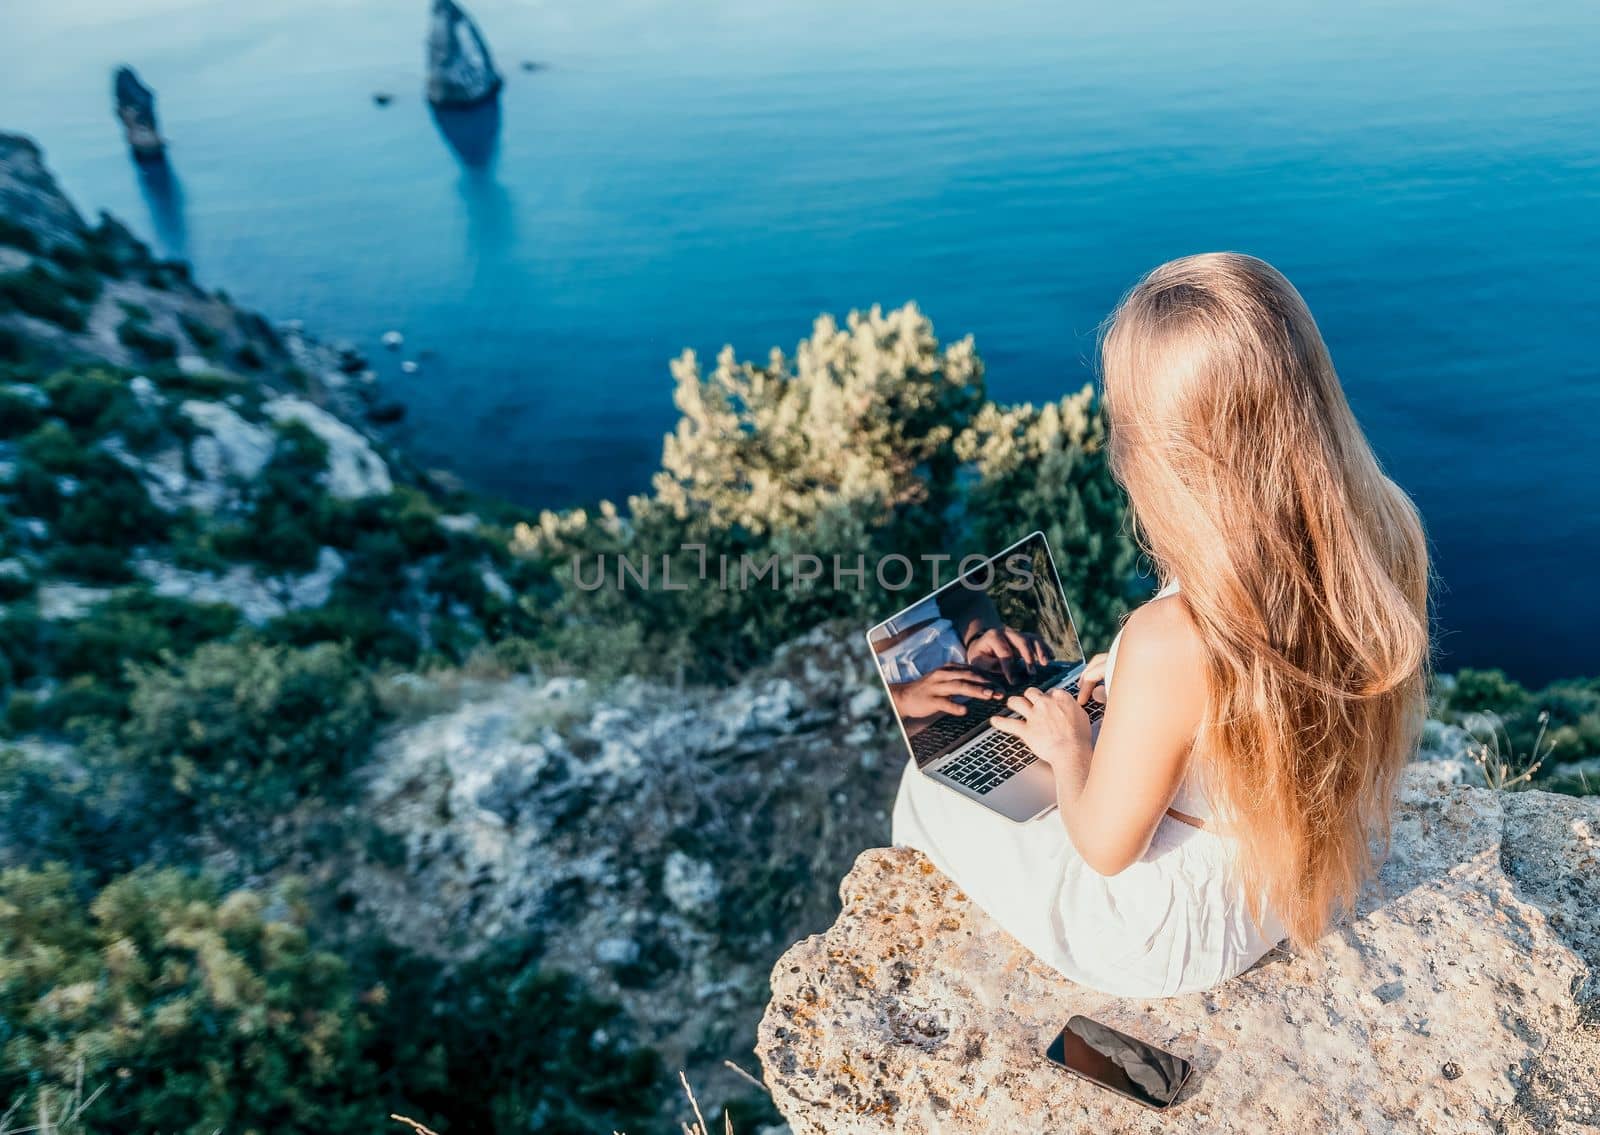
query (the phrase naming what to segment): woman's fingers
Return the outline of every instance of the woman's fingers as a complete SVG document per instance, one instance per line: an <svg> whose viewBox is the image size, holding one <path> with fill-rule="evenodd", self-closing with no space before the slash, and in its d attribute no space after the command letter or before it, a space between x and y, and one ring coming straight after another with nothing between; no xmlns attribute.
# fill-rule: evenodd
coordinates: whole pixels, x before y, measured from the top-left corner
<svg viewBox="0 0 1600 1135"><path fill-rule="evenodd" d="M989 724L998 731L1014 735L1021 735L1027 727L1027 721L1018 718L997 717L990 719Z"/></svg>
<svg viewBox="0 0 1600 1135"><path fill-rule="evenodd" d="M1006 700L1007 709L1019 714L1025 720L1034 709L1034 702L1030 700L1024 695L1013 695Z"/></svg>

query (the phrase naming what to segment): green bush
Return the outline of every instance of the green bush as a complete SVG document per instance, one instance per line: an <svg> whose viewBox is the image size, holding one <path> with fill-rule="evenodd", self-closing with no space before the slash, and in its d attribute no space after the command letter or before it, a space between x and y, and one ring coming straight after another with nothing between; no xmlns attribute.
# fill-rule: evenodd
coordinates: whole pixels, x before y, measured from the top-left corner
<svg viewBox="0 0 1600 1135"><path fill-rule="evenodd" d="M0 214L0 243L36 254L43 250L37 234L30 228L9 216Z"/></svg>
<svg viewBox="0 0 1600 1135"><path fill-rule="evenodd" d="M59 675L90 675L121 689L132 689L128 666L155 663L165 654L186 655L205 643L230 636L239 626L239 614L234 608L217 604L197 604L140 589L121 592L96 605L81 617L64 624L57 631L51 649L50 668Z"/></svg>
<svg viewBox="0 0 1600 1135"><path fill-rule="evenodd" d="M122 734L124 750L136 761L166 777L181 794L212 811L230 812L236 803L273 806L324 790L366 755L378 722L378 708L370 678L348 649L326 643L302 649L253 643L206 643L188 657L134 668L129 720Z"/></svg>
<svg viewBox="0 0 1600 1135"><path fill-rule="evenodd" d="M370 666L388 663L412 667L418 660L422 649L416 638L391 619L383 607L348 596L342 592L322 607L292 611L266 624L260 631L261 639L269 643L303 647L324 643L344 645L363 663Z"/></svg>
<svg viewBox="0 0 1600 1135"><path fill-rule="evenodd" d="M153 503L138 476L120 461L105 452L94 451L86 455L80 467L78 488L62 502L55 534L67 543L124 549L160 541L165 534L169 519Z"/></svg>
<svg viewBox="0 0 1600 1135"><path fill-rule="evenodd" d="M27 462L50 474L75 476L82 472L89 454L70 429L60 421L47 421L22 439L19 445L20 456Z"/></svg>
<svg viewBox="0 0 1600 1135"><path fill-rule="evenodd" d="M82 1117L86 1132L260 1131L373 1132L383 1123L383 1101L376 1091L376 1071L362 1052L373 1030L368 995L355 985L344 962L310 943L303 906L292 892L279 896L269 917L268 897L241 890L223 896L205 880L175 870L134 872L88 896L64 867L0 872L0 1010L7 1022L0 1059L0 1095L33 1116L41 1103L58 1116L81 1076L85 1091L104 1090Z"/></svg>
<svg viewBox="0 0 1600 1135"><path fill-rule="evenodd" d="M28 357L28 340L19 330L5 326L0 326L0 362L19 362Z"/></svg>
<svg viewBox="0 0 1600 1135"><path fill-rule="evenodd" d="M215 350L221 340L221 333L203 320L186 312L179 312L177 319L184 333L201 353L207 353Z"/></svg>
<svg viewBox="0 0 1600 1135"><path fill-rule="evenodd" d="M1543 734L1541 753L1548 754L1541 778L1556 783L1566 776L1561 767L1565 763L1600 756L1600 678L1560 680L1534 692L1497 670L1463 669L1451 679L1441 679L1435 690L1431 712L1445 722L1479 724L1479 714L1500 722L1502 748L1520 757L1532 757L1535 741ZM1548 714L1547 722L1540 722L1540 714Z"/></svg>
<svg viewBox="0 0 1600 1135"><path fill-rule="evenodd" d="M43 420L43 412L33 400L18 392L10 390L0 390L0 438L9 439L24 435L35 429Z"/></svg>
<svg viewBox="0 0 1600 1135"><path fill-rule="evenodd" d="M117 331L118 340L144 358L153 362L171 361L178 356L178 343L171 337L157 332L144 322L130 317L120 324Z"/></svg>
<svg viewBox="0 0 1600 1135"><path fill-rule="evenodd" d="M541 641L565 649L600 635L616 641L625 625L637 626L638 653L621 663L714 678L737 675L785 640L826 619L871 620L932 587L935 566L927 557L946 557L941 580L952 578L951 557L998 551L1039 526L1050 535L1080 617L1080 632L1088 648L1106 645L1136 594L1133 544L1124 531L1122 498L1107 469L1101 411L1088 389L1042 409L997 407L985 400L981 365L970 338L941 347L928 320L910 305L894 312L852 313L843 327L825 316L791 357L775 351L765 363L739 362L729 348L706 375L691 352L674 364L681 421L667 439L651 495L632 498L626 511L543 513L537 525L518 525L512 543L532 564L522 609L542 625ZM904 587L892 592L875 580L875 566L890 555L907 557L915 569ZM654 586L620 588L616 582L623 555L637 568L648 559ZM824 576L808 587L795 586L790 569L796 555L820 558ZM775 555L782 575L779 587L750 583L741 564L763 565ZM579 585L575 570L592 580L603 556L609 583L591 591ZM865 581L831 577L835 558L843 569L865 566ZM689 587L670 591L660 584L664 556L674 580ZM735 586L719 585L724 562Z"/></svg>
<svg viewBox="0 0 1600 1135"><path fill-rule="evenodd" d="M664 1087L652 1052L627 1044L628 1023L613 1005L595 1000L571 977L539 971L532 948L502 947L455 969L380 944L349 961L317 944L304 895L291 882L268 894L239 889L225 894L207 879L184 871L142 869L113 878L99 889L61 865L0 871L0 1096L31 1117L42 1107L58 1116L82 1083L82 1096L100 1092L81 1117L88 1135L193 1131L315 1132L319 1135L366 1135L390 1129L386 1115L400 1111L447 1133L578 1135L619 1129L642 1130L654 1120Z"/></svg>
<svg viewBox="0 0 1600 1135"><path fill-rule="evenodd" d="M402 1083L404 1112L444 1132L473 1132L488 1135L590 1135L595 1131L642 1130L654 1122L663 1091L660 1062L651 1050L626 1044L627 1022L614 1005L596 1000L571 976L539 970L537 943L501 943L453 972L416 959L392 959L383 965L391 998L388 1015L397 1047L379 1058L387 1067L437 1069L435 1076Z"/></svg>
<svg viewBox="0 0 1600 1135"><path fill-rule="evenodd" d="M124 376L104 368L66 370L52 374L40 387L49 398L52 411L64 421L82 438L98 437L115 428L136 407Z"/></svg>
<svg viewBox="0 0 1600 1135"><path fill-rule="evenodd" d="M323 545L330 502L319 480L327 467L327 445L299 421L281 425L275 452L253 487L245 521L217 530L213 543L217 551L228 558L253 560L272 570L302 572L312 570Z"/></svg>
<svg viewBox="0 0 1600 1135"><path fill-rule="evenodd" d="M27 269L0 276L0 308L8 306L39 319L58 325L69 331L82 332L87 326L87 317L69 288L53 273L36 262Z"/></svg>

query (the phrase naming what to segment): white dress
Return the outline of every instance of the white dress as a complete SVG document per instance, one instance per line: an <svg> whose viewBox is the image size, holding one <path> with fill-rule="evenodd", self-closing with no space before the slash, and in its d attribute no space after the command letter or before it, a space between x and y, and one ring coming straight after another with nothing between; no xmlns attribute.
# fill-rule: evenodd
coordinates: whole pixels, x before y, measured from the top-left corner
<svg viewBox="0 0 1600 1135"><path fill-rule="evenodd" d="M1042 960L1073 981L1107 993L1135 997L1162 997L1208 989L1248 968L1285 936L1271 916L1266 927L1257 927L1232 868L1238 844L1231 839L1163 816L1142 859L1109 879L1090 868L1077 853L1056 811L1025 824L1016 824L921 774L909 760L900 784L893 815L893 842L921 850L995 921ZM1192 765L1171 805L1176 811L1209 821L1215 816ZM1120 633L1111 650L1105 681L1110 690Z"/></svg>

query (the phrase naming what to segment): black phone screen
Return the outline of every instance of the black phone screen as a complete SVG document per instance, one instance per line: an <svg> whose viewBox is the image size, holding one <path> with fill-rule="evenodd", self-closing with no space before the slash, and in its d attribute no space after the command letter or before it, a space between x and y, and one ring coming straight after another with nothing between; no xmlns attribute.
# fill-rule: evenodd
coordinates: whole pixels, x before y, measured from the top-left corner
<svg viewBox="0 0 1600 1135"><path fill-rule="evenodd" d="M1083 1016L1074 1016L1053 1041L1046 1054L1049 1060L1101 1086L1153 1108L1165 1108L1173 1102L1193 1068L1188 1061Z"/></svg>

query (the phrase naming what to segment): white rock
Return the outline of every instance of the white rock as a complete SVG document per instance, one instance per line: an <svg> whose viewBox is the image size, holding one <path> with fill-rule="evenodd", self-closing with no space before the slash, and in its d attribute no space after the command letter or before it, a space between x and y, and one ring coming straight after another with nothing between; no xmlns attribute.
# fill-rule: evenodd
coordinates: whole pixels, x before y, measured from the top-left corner
<svg viewBox="0 0 1600 1135"><path fill-rule="evenodd" d="M298 421L310 429L328 448L327 488L332 497L347 500L386 494L393 490L393 481L387 465L363 435L330 413L298 397L284 396L267 403L263 409L277 422Z"/></svg>
<svg viewBox="0 0 1600 1135"><path fill-rule="evenodd" d="M181 403L180 412L204 433L191 441L190 457L207 480L220 480L231 476L248 481L258 477L272 456L275 440L271 430L249 422L232 408L221 402L193 399Z"/></svg>
<svg viewBox="0 0 1600 1135"><path fill-rule="evenodd" d="M480 574L480 578L486 590L492 595L502 601L508 602L512 600L514 596L513 590L509 583L496 571L491 567L484 567Z"/></svg>
<svg viewBox="0 0 1600 1135"><path fill-rule="evenodd" d="M721 893L721 887L715 871L711 864L693 858L678 850L669 853L663 868L663 891L668 900L679 912L689 916L702 916L714 912Z"/></svg>
<svg viewBox="0 0 1600 1135"><path fill-rule="evenodd" d="M384 333L381 338L381 342L383 346L391 350L397 350L404 344L404 337L402 333L397 330L391 330Z"/></svg>
<svg viewBox="0 0 1600 1135"><path fill-rule="evenodd" d="M407 359L401 362L400 365L401 372L409 375L417 373L419 369L419 365L416 361Z"/></svg>
<svg viewBox="0 0 1600 1135"><path fill-rule="evenodd" d="M111 589L93 587L65 582L51 582L40 585L36 593L37 608L41 618L48 620L78 619L113 593Z"/></svg>
<svg viewBox="0 0 1600 1135"><path fill-rule="evenodd" d="M151 584L156 594L192 602L224 604L238 609L245 620L253 625L261 625L290 611L320 606L327 602L345 566L344 558L333 548L325 547L319 550L317 566L310 572L299 576L261 577L249 565L237 565L222 575L186 570L165 561L146 558L135 561L134 569Z"/></svg>
<svg viewBox="0 0 1600 1135"><path fill-rule="evenodd" d="M469 513L443 515L438 518L440 528L451 533L464 534L475 532L481 523L480 519L477 515Z"/></svg>
<svg viewBox="0 0 1600 1135"><path fill-rule="evenodd" d="M151 408L161 405L164 399L156 385L151 379L144 375L137 375L129 380L128 386L137 403L144 408Z"/></svg>
<svg viewBox="0 0 1600 1135"><path fill-rule="evenodd" d="M1405 772L1390 861L1348 924L1331 930L1304 955L1282 950L1212 992L1158 1001L1122 1000L1074 985L1038 963L914 849L864 851L840 888L843 910L832 928L791 948L777 964L758 1049L774 1099L797 1135L1040 1131L1318 1135L1375 1131L1462 1135L1490 1130L1589 1132L1600 1113L1600 1035L1585 1012L1600 990L1600 802L1533 792L1507 794L1438 785L1428 763ZM1083 1014L1194 1060L1192 1084L1165 1116L1071 1078L1041 1059L1045 1044L1072 1014Z"/></svg>
<svg viewBox="0 0 1600 1135"><path fill-rule="evenodd" d="M617 966L631 965L636 962L641 954L638 942L626 937L607 937L595 944L595 959L599 964Z"/></svg>
<svg viewBox="0 0 1600 1135"><path fill-rule="evenodd" d="M177 357L175 364L179 372L187 376L196 376L214 372L217 368L210 361L201 355L193 354L182 354Z"/></svg>

